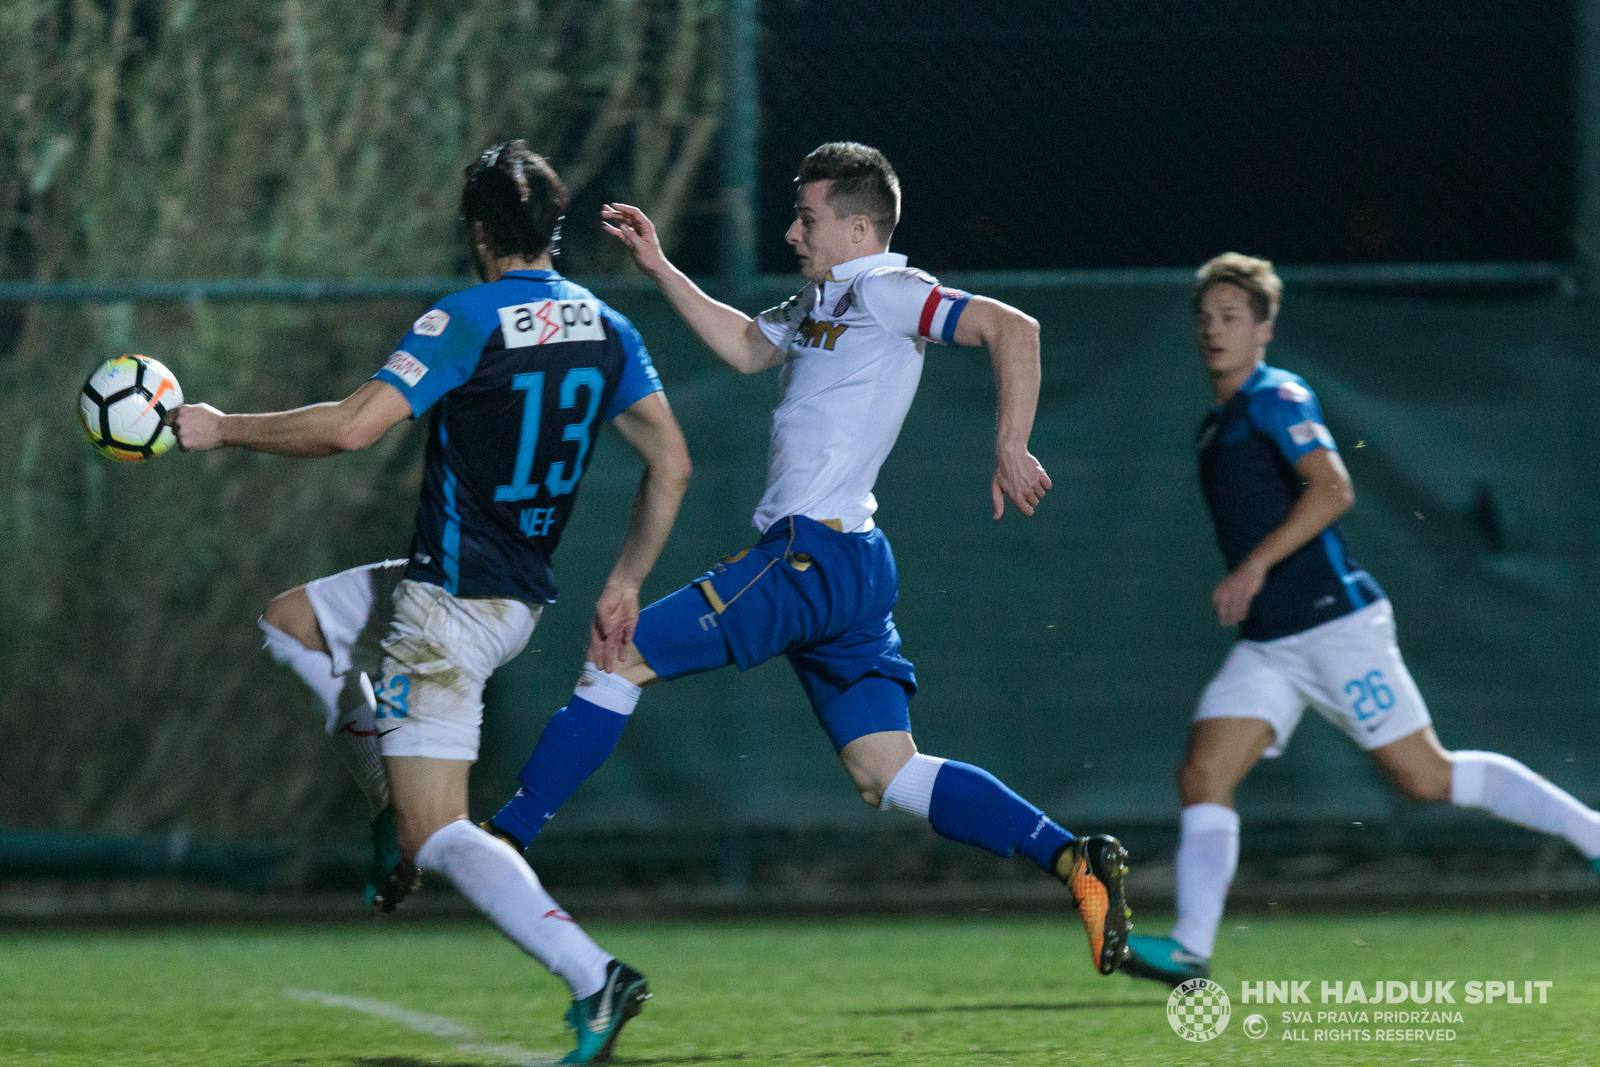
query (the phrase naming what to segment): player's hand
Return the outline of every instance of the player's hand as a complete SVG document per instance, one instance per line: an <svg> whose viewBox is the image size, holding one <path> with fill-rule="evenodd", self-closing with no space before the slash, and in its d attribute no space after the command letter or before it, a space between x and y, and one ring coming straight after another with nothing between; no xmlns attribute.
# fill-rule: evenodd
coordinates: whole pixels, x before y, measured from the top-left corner
<svg viewBox="0 0 1600 1067"><path fill-rule="evenodd" d="M587 658L605 672L612 672L613 668L620 665L623 651L632 639L640 612L638 587L609 580L596 605L591 621L591 638Z"/></svg>
<svg viewBox="0 0 1600 1067"><path fill-rule="evenodd" d="M179 447L185 451L206 451L221 447L226 443L223 438L223 422L226 415L209 404L182 404L167 414L164 421L173 428Z"/></svg>
<svg viewBox="0 0 1600 1067"><path fill-rule="evenodd" d="M655 277L667 267L668 263L660 244L654 224L640 209L627 204L613 203L604 206L601 211L602 228L620 241L627 247L639 269L648 276Z"/></svg>
<svg viewBox="0 0 1600 1067"><path fill-rule="evenodd" d="M1019 511L1026 516L1033 516L1035 508L1053 483L1036 458L1025 449L999 453L995 475L991 483L991 494L994 507L993 519L999 520L1004 514L1005 498L1009 497Z"/></svg>
<svg viewBox="0 0 1600 1067"><path fill-rule="evenodd" d="M1241 623L1248 614L1251 602L1264 583L1267 569L1247 560L1217 585L1212 594L1212 600L1218 615L1220 626L1232 626Z"/></svg>

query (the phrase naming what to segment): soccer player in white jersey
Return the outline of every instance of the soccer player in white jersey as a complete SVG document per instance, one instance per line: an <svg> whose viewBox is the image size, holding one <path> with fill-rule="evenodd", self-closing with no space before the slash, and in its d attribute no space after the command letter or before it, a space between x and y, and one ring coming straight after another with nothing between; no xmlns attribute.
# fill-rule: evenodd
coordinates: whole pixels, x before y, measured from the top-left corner
<svg viewBox="0 0 1600 1067"><path fill-rule="evenodd" d="M1215 588L1213 601L1221 626L1239 625L1241 637L1199 700L1178 779L1182 811L1177 858L1177 923L1167 938L1132 934L1125 971L1174 984L1208 975L1214 940L1238 857L1240 823L1232 792L1259 759L1280 756L1308 703L1360 745L1404 796L1480 808L1507 821L1564 837L1600 868L1600 815L1517 761L1498 753L1444 750L1436 735L1426 707L1398 651L1391 605L1376 581L1348 555L1335 521L1354 504L1353 486L1313 394L1301 377L1265 364L1282 286L1268 261L1227 253L1200 268L1194 292L1195 339L1217 401L1196 435L1200 479L1229 573Z"/></svg>
<svg viewBox="0 0 1600 1067"><path fill-rule="evenodd" d="M603 211L608 231L628 247L638 265L715 354L742 374L780 368L780 402L773 416L766 491L754 514L761 540L641 612L636 625L597 634L599 658L587 666L571 702L556 712L519 778L523 789L486 826L525 848L576 787L608 757L645 685L735 664L743 671L781 654L788 660L865 803L927 820L938 834L1007 856L1021 853L1068 885L1087 928L1094 965L1109 975L1122 959L1129 922L1122 889L1126 852L1111 836L1075 837L987 772L971 765L919 754L910 731L908 699L917 686L892 619L898 580L888 539L876 525L873 484L914 398L928 342L988 346L999 391L996 467L990 488L996 520L1008 499L1030 516L1051 482L1028 448L1040 383L1038 324L1022 311L944 286L887 249L900 212L898 179L880 151L855 143L831 143L806 156L797 179L796 218L787 235L807 284L795 297L755 318L710 298L665 258L650 220L633 206L611 205Z"/></svg>
<svg viewBox="0 0 1600 1067"><path fill-rule="evenodd" d="M566 1017L578 1040L566 1063L606 1060L620 1029L650 995L644 977L597 946L552 899L520 855L467 819L467 774L476 760L486 678L520 652L556 588L551 563L602 418L610 421L646 464L623 546L594 614L599 627L637 616L638 590L665 543L690 475L687 450L639 334L625 318L551 269L555 235L569 195L555 171L520 140L494 145L467 169L460 205L466 238L484 284L444 298L417 320L381 369L345 401L268 414L226 415L206 405L182 405L172 416L181 446L193 452L228 445L287 456L320 457L370 445L395 424L430 412L422 491L410 559L348 570L277 597L261 621L270 653L294 669L324 701L328 728L372 804L391 803L399 862L380 887L391 907L411 865L448 879L510 939L567 983L574 998ZM379 703L361 687L375 668Z"/></svg>

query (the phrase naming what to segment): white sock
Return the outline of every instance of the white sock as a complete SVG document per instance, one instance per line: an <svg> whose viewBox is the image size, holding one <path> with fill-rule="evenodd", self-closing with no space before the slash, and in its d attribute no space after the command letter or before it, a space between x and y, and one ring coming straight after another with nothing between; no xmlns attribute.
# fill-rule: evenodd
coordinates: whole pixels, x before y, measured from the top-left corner
<svg viewBox="0 0 1600 1067"><path fill-rule="evenodd" d="M1203 803L1188 806L1182 809L1180 839L1176 857L1176 899L1177 921L1170 934L1186 951L1207 958L1211 957L1227 893L1237 867L1239 848L1239 816L1233 809L1219 804Z"/></svg>
<svg viewBox="0 0 1600 1067"><path fill-rule="evenodd" d="M390 804L390 789L379 750L369 682L363 687L361 672L353 670L342 676L333 673L333 662L329 653L308 649L293 637L260 617L257 624L265 635L265 647L275 661L292 669L315 693L323 705L324 729L331 739L337 755L354 779L366 798L371 816L375 816Z"/></svg>
<svg viewBox="0 0 1600 1067"><path fill-rule="evenodd" d="M635 709L642 693L642 688L613 673L604 672L593 662L585 662L583 671L575 688L575 695L594 705L624 716L630 716Z"/></svg>
<svg viewBox="0 0 1600 1067"><path fill-rule="evenodd" d="M899 812L927 820L931 802L931 796L935 780L946 759L916 753L899 771L884 790L880 804L880 809L887 812Z"/></svg>
<svg viewBox="0 0 1600 1067"><path fill-rule="evenodd" d="M1514 759L1497 753L1474 751L1459 751L1452 754L1451 802L1459 806L1481 808L1500 818L1524 827L1562 836L1591 860L1600 857L1600 814L1590 809L1566 792Z"/></svg>
<svg viewBox="0 0 1600 1067"><path fill-rule="evenodd" d="M466 820L454 821L429 836L415 859L420 869L441 874L517 945L567 983L576 1000L592 995L604 985L607 964L613 957L598 946L549 896L528 864L511 847Z"/></svg>
<svg viewBox="0 0 1600 1067"><path fill-rule="evenodd" d="M275 661L292 669L313 691L322 703L325 720L324 729L331 736L335 731L339 716L339 696L345 684L344 678L334 673L332 658L327 652L310 650L296 639L261 617L257 622L265 637L264 647Z"/></svg>

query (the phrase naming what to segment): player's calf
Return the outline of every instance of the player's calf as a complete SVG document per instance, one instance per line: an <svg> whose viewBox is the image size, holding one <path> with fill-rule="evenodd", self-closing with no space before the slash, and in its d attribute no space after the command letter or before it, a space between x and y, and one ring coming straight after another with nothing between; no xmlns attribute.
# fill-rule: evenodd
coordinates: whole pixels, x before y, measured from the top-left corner
<svg viewBox="0 0 1600 1067"><path fill-rule="evenodd" d="M394 827L399 851L406 859L415 861L424 844L441 829L467 819L467 777L471 764L467 761L413 756L397 757L385 757L393 794Z"/></svg>
<svg viewBox="0 0 1600 1067"><path fill-rule="evenodd" d="M571 701L552 716L519 776L520 789L485 825L485 829L521 849L527 848L570 795L609 757L638 702L642 689L618 674L603 672L593 663L586 663Z"/></svg>
<svg viewBox="0 0 1600 1067"><path fill-rule="evenodd" d="M939 835L1006 856L1023 854L1068 886L1088 935L1094 965L1103 974L1112 974L1124 956L1131 917L1121 885L1126 869L1126 852L1115 838L1104 835L1078 839L986 771L970 765L915 753L884 789L881 808L925 818Z"/></svg>

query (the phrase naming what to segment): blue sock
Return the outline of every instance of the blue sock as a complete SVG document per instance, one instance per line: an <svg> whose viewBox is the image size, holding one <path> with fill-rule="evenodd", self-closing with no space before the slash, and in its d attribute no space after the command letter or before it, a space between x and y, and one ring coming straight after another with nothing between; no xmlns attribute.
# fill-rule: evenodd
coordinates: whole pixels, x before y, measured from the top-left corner
<svg viewBox="0 0 1600 1067"><path fill-rule="evenodd" d="M1059 850L1073 840L1073 835L1048 818L1040 809L1029 803L987 771L965 763L946 761L940 768L934 783L927 817L934 830L942 836L1008 857L1020 851L1047 873L1055 874L1052 864Z"/></svg>
<svg viewBox="0 0 1600 1067"><path fill-rule="evenodd" d="M575 695L568 705L558 710L547 724L533 752L517 776L523 788L491 819L492 824L527 847L575 790L604 763L618 741L629 717L599 706Z"/></svg>

